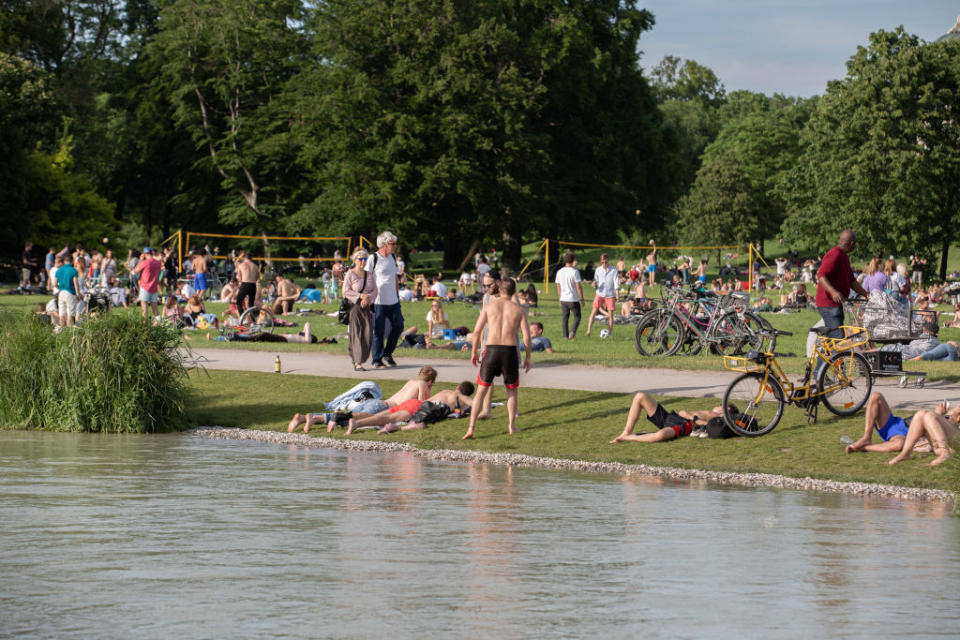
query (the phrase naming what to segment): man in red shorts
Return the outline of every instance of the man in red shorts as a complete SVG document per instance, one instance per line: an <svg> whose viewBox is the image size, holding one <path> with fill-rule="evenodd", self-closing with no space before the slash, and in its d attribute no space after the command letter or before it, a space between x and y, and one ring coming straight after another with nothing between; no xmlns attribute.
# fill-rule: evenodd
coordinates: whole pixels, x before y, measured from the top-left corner
<svg viewBox="0 0 960 640"><path fill-rule="evenodd" d="M645 442L649 443L666 441L685 436L689 436L695 428L705 427L710 419L723 416L723 406L718 406L711 410L668 412L655 400L643 392L639 392L634 397L624 430L620 435L609 442L612 444L627 441ZM634 429L640 417L641 410L646 412L648 420L658 428L656 432L634 434ZM733 414L739 413L732 404L730 409Z"/></svg>
<svg viewBox="0 0 960 640"><path fill-rule="evenodd" d="M522 332L525 349L524 371L529 372L531 368L531 341L530 330L525 310L512 300L516 289L515 280L507 278L500 281L499 297L492 299L483 307L474 330L475 337L482 335L485 327L489 331L477 381L480 390L474 399L468 430L462 439L468 439L473 436L478 415L484 412L492 392L492 383L495 377L502 375L507 395L508 427L510 435L516 432L515 423L517 412L519 377L519 355L516 338L518 329ZM474 341L471 354L471 364L478 366L478 341Z"/></svg>
<svg viewBox="0 0 960 640"><path fill-rule="evenodd" d="M600 265L594 270L593 282L596 292L588 322L587 330L585 335L589 337L591 333L593 323L598 312L607 318L609 330L612 336L614 310L618 295L619 275L616 269L609 264L608 254L601 254Z"/></svg>

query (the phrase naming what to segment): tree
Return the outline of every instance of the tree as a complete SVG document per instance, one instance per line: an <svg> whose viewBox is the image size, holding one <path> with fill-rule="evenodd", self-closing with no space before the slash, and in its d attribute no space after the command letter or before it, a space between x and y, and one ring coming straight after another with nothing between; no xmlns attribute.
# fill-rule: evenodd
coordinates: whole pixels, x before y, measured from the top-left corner
<svg viewBox="0 0 960 640"><path fill-rule="evenodd" d="M690 193L680 199L677 205L679 234L683 241L692 244L745 244L760 236L762 205L756 197L756 191L746 170L731 152L726 152L700 168Z"/></svg>
<svg viewBox="0 0 960 640"><path fill-rule="evenodd" d="M712 107L718 107L725 102L725 88L711 69L692 60L667 55L652 70L653 87L662 103L670 100L697 101Z"/></svg>
<svg viewBox="0 0 960 640"><path fill-rule="evenodd" d="M590 229L611 234L641 207L650 226L662 220L665 199L659 188L664 146L655 102L635 62L638 36L651 25L651 15L619 0L532 3L520 0L476 3L441 0L406 4L378 0L365 3L334 1L320 5L315 23L318 64L290 82L299 98L293 120L302 123L300 159L305 162L315 194L290 220L297 230L375 229L387 225L414 241L443 239L449 266L457 264L472 242L488 239L498 243L507 265L518 266L522 239L532 232L554 235Z"/></svg>
<svg viewBox="0 0 960 640"><path fill-rule="evenodd" d="M776 187L779 179L785 173L793 170L800 152L799 134L808 116L807 110L798 104L771 108L768 104L767 108L750 112L730 120L721 130L717 137L704 151L702 162L705 167L727 155L733 157L750 179L753 195L759 214L757 222L758 235L754 237L762 243L763 239L776 236L786 215L785 205Z"/></svg>
<svg viewBox="0 0 960 640"><path fill-rule="evenodd" d="M860 234L860 245L872 253L917 254L931 257L938 248L941 252L940 275L945 278L947 249L960 227L956 186L960 180L960 44L954 41L928 45L899 28L893 32L881 31L871 34L868 47L860 47L847 64L847 78L830 82L801 137L802 152L794 172L783 173L777 187L787 206L788 217L783 226L786 236L826 250L843 228L853 228Z"/></svg>

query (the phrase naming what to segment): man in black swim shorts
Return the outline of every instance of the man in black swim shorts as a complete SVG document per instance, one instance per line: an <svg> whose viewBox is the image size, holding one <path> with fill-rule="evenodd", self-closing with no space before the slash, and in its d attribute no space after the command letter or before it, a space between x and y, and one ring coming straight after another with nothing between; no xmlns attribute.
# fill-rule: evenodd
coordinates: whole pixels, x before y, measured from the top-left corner
<svg viewBox="0 0 960 640"><path fill-rule="evenodd" d="M655 400L643 392L638 392L634 397L624 430L620 435L609 442L612 444L626 441L649 442L660 442L690 435L694 428L705 427L709 419L723 416L723 406L718 406L711 410L668 412ZM659 429L655 432L634 434L634 429L639 419L641 410L645 411L649 421ZM739 413L734 406L730 406L731 413Z"/></svg>
<svg viewBox="0 0 960 640"><path fill-rule="evenodd" d="M477 384L483 387L491 387L495 377L502 375L506 389L515 389L519 387L519 354L516 345L487 345L483 354L477 380Z"/></svg>

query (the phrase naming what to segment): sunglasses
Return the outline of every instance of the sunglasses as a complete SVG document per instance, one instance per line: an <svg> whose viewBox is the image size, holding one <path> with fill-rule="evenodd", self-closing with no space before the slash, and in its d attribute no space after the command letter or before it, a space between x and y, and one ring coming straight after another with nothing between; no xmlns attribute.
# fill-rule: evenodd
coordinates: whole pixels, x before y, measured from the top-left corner
<svg viewBox="0 0 960 640"><path fill-rule="evenodd" d="M369 259L366 257L360 257L356 259L359 262L365 262Z"/></svg>

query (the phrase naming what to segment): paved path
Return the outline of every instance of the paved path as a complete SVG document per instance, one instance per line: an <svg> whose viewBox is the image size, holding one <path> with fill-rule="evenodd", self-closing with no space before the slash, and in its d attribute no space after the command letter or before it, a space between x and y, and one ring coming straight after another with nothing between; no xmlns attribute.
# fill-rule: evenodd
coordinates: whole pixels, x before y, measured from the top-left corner
<svg viewBox="0 0 960 640"><path fill-rule="evenodd" d="M690 397L721 397L730 381L738 374L725 371L612 368L597 366L554 364L534 361L531 373L521 374L521 386L529 387L629 393L641 390L649 393ZM477 371L467 360L437 359L419 360L411 349L398 352L398 367L378 371L354 372L348 356L318 353L281 353L282 371L286 373L376 380L381 379L408 379L414 376L421 365L429 364L438 370L438 379L443 382L475 380ZM891 406L916 408L932 406L944 398L955 404L960 402L960 385L941 381L927 383L924 388L898 388L895 377L875 378L874 388L884 394ZM195 348L194 353L200 356L205 368L266 372L274 372L276 353L255 351Z"/></svg>

